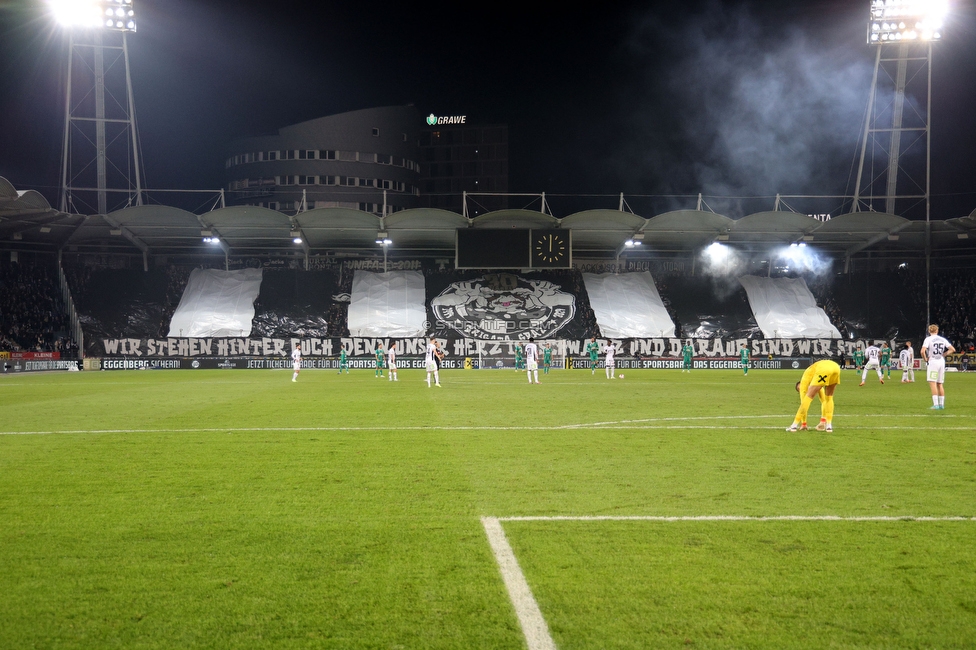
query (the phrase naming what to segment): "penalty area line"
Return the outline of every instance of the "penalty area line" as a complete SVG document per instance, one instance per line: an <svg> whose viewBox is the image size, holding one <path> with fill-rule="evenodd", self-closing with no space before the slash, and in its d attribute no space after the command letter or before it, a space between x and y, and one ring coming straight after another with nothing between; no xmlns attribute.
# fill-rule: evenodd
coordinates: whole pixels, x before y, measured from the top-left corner
<svg viewBox="0 0 976 650"><path fill-rule="evenodd" d="M556 646L537 602L530 588L504 532L501 522L594 522L617 521L674 522L840 522L976 522L976 517L950 516L856 516L810 515L746 516L731 515L657 516L595 515L591 516L517 516L499 517L481 516L481 521L527 644L528 650L556 650Z"/></svg>
<svg viewBox="0 0 976 650"><path fill-rule="evenodd" d="M528 650L556 650L556 646L551 636L546 622L528 584L502 528L499 518L482 516L481 521L483 526L525 638Z"/></svg>

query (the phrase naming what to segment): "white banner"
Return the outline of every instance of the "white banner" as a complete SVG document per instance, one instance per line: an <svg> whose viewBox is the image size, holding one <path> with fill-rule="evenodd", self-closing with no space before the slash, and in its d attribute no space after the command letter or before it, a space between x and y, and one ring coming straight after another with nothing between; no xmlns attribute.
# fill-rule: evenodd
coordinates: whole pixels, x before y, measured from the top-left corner
<svg viewBox="0 0 976 650"><path fill-rule="evenodd" d="M802 278L773 278L754 276L743 276L738 279L746 291L750 305L759 327L766 338L841 338L839 331L833 326L825 313L816 303L815 299Z"/></svg>
<svg viewBox="0 0 976 650"><path fill-rule="evenodd" d="M674 325L662 301L651 274L646 272L616 274L608 273L604 274L582 273L584 284L601 333L606 337L617 338L674 337L675 331Z"/></svg>
<svg viewBox="0 0 976 650"><path fill-rule="evenodd" d="M253 304L259 294L262 277L262 269L245 269L230 271L211 269L194 269L191 273L180 302L171 320L168 337L217 337L236 336L247 337L251 332L254 309Z"/></svg>
<svg viewBox="0 0 976 650"><path fill-rule="evenodd" d="M357 270L354 275L348 315L348 328L352 336L407 337L423 336L427 330L426 293L424 277L420 271L394 271L383 273L375 273Z"/></svg>

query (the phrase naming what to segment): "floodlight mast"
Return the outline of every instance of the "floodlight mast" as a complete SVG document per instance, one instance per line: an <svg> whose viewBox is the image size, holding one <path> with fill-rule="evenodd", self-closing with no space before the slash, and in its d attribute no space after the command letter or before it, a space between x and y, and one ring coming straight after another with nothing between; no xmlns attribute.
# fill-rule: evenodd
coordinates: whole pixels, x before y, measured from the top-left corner
<svg viewBox="0 0 976 650"><path fill-rule="evenodd" d="M127 41L127 33L137 31L133 0L48 0L53 16L67 32L68 57L61 184L59 208L64 211L104 214L129 205L142 205L142 164L135 115Z"/></svg>
<svg viewBox="0 0 976 650"><path fill-rule="evenodd" d="M918 216L923 205L926 224L926 321L930 323L930 293L929 284L931 249L930 243L931 197L931 124L932 44L942 40L945 21L949 11L949 0L871 0L866 42L877 48L874 72L862 138L852 211L876 211L883 199L883 212L909 217ZM924 114L919 114L911 102L906 117L905 94L926 98ZM879 80L883 87L880 92L891 94L879 102ZM876 157L885 163L876 171L873 165ZM865 165L869 158L872 166L865 181ZM899 180L909 188L899 195ZM924 157L919 150L922 138L925 144Z"/></svg>

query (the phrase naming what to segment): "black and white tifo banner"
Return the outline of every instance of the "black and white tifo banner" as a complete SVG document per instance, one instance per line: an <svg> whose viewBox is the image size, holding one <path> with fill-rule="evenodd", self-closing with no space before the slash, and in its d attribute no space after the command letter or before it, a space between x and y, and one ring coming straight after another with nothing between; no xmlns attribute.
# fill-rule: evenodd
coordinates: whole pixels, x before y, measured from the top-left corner
<svg viewBox="0 0 976 650"><path fill-rule="evenodd" d="M373 357L378 346L386 350L395 345L398 356L404 359L424 356L428 339L424 337L406 338L383 338L352 337L346 338L183 338L148 339L122 338L102 339L91 356L135 359L218 358L279 358L289 361L292 350L298 344L303 357L318 358L337 357L343 349L350 358ZM754 361L764 357L850 357L856 349L865 349L868 345L886 342L893 348L892 360L897 358L896 342L877 339L851 341L840 339L688 339L666 338L630 339L598 339L601 351L609 340L615 344L618 358L651 359L677 359L681 357L683 344L690 342L696 359L713 359L738 356L741 346L745 345ZM481 340L469 338L437 338L448 358L513 357L518 340ZM550 343L557 357L585 357L588 339L541 339L537 337L539 344Z"/></svg>

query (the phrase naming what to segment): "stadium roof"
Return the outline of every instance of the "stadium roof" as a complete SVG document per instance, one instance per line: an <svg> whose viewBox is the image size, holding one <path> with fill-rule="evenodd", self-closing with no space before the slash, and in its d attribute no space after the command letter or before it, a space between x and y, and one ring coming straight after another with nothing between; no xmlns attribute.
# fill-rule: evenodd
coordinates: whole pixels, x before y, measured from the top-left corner
<svg viewBox="0 0 976 650"><path fill-rule="evenodd" d="M206 236L219 238L219 248L229 255L256 255L298 251L313 254L329 251L356 253L377 252L376 235L384 231L392 241L391 254L453 254L456 228L557 228L572 229L574 256L613 256L629 238L642 237L645 251L690 251L720 240L748 250L803 241L833 254L855 254L863 250L925 251L927 224L884 213L864 212L844 214L825 221L787 211L760 212L734 220L716 213L696 210L672 211L647 218L618 210L589 210L558 218L544 213L525 210L502 210L470 218L440 209L409 209L383 218L367 212L342 208L319 208L292 215L260 207L244 206L221 208L198 215L178 208L157 205L133 206L105 215L84 216L58 212L36 190L18 191L6 179L0 178L0 242L9 249L186 254L217 253L214 243L203 242ZM930 223L931 243L934 250L976 249L976 210L970 216Z"/></svg>

